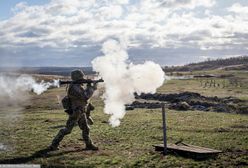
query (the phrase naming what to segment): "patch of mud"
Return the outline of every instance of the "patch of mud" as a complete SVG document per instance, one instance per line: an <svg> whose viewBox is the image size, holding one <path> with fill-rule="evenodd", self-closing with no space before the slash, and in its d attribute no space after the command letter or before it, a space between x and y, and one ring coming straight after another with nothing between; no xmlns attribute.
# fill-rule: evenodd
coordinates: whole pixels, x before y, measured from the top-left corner
<svg viewBox="0 0 248 168"><path fill-rule="evenodd" d="M227 149L223 152L228 152L226 153L230 152L228 153L238 154L246 156L248 155L248 149Z"/></svg>
<svg viewBox="0 0 248 168"><path fill-rule="evenodd" d="M136 108L145 108L149 109L160 108L162 102L167 104L167 105L170 109L181 110L185 111L188 110L210 111L219 112L231 113L244 114L248 114L248 101L243 100L233 97L228 97L220 98L216 96L214 97L207 97L202 95L198 93L190 92L181 92L183 93L167 94L162 94L158 93L152 94L143 94L139 95L135 94L135 99L136 97L137 101L135 101L131 104L125 106L127 110L132 110ZM141 100L144 100L155 101L157 102L144 102Z"/></svg>
<svg viewBox="0 0 248 168"><path fill-rule="evenodd" d="M132 104L128 105L126 105L126 110L134 110L136 108L143 108L152 109L161 108L161 103L159 102L146 102L134 101Z"/></svg>
<svg viewBox="0 0 248 168"><path fill-rule="evenodd" d="M230 132L232 131L228 128L224 128L220 127L222 128L215 128L214 131L217 132Z"/></svg>
<svg viewBox="0 0 248 168"><path fill-rule="evenodd" d="M248 129L248 125L246 124L247 125L243 124L245 125L240 124L236 124L229 127L232 127L230 128L243 129Z"/></svg>
<svg viewBox="0 0 248 168"><path fill-rule="evenodd" d="M246 149L227 149L223 151L223 155L228 156L230 158L232 158L232 160L236 160L235 161L232 166L235 167L247 167L248 165L248 160L244 157L247 156L248 156L248 150Z"/></svg>

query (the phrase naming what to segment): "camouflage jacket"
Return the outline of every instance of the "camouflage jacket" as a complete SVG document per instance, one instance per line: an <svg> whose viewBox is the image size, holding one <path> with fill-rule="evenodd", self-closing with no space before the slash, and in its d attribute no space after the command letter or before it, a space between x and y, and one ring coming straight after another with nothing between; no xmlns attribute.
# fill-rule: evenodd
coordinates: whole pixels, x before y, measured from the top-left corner
<svg viewBox="0 0 248 168"><path fill-rule="evenodd" d="M68 93L67 93L69 98L70 98L72 110L73 109L79 108L84 109L88 102L88 101L93 94L95 89L95 87L88 85L85 89L82 85L78 84L73 84L69 85Z"/></svg>

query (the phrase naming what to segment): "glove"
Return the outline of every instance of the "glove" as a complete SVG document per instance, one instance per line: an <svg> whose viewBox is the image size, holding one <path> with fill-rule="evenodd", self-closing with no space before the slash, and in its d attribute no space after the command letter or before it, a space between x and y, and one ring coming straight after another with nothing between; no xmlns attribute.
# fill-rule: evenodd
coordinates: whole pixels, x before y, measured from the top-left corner
<svg viewBox="0 0 248 168"><path fill-rule="evenodd" d="M97 90L97 83L93 83L93 86L92 86L94 90Z"/></svg>

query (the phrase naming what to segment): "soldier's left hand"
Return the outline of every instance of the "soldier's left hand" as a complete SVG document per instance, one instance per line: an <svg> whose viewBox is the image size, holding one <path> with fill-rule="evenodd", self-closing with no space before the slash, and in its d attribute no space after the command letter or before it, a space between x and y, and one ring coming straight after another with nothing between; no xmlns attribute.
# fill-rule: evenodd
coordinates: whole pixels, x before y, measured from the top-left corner
<svg viewBox="0 0 248 168"><path fill-rule="evenodd" d="M95 91L97 88L97 83L93 83L93 86L92 86Z"/></svg>

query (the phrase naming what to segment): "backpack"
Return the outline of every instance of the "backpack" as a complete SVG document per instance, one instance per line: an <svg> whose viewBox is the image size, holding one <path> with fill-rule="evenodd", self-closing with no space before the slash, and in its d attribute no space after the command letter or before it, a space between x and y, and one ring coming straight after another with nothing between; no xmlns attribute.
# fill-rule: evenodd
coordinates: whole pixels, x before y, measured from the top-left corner
<svg viewBox="0 0 248 168"><path fill-rule="evenodd" d="M69 97L67 96L66 96L61 100L62 104L63 108L64 108L66 113L70 115L71 113L72 115L73 110L72 112L71 106L71 102Z"/></svg>

